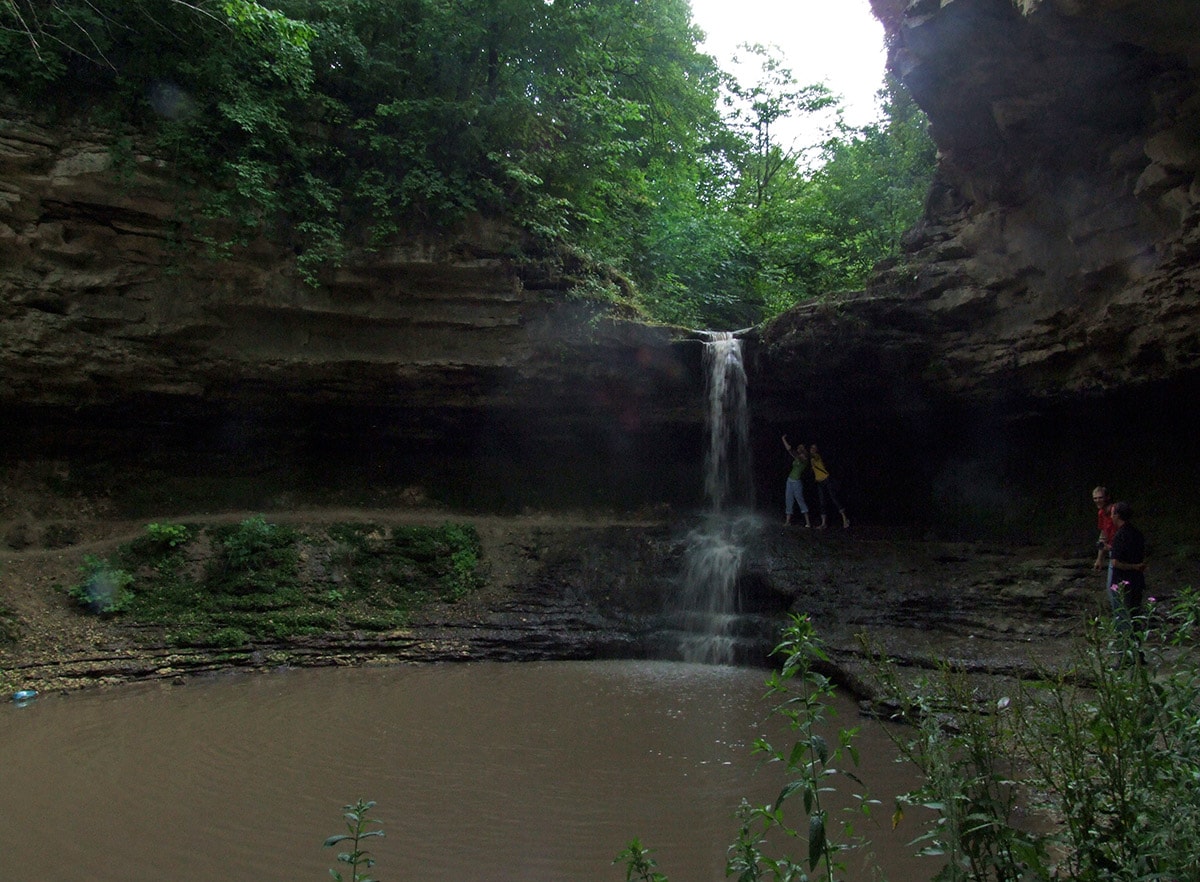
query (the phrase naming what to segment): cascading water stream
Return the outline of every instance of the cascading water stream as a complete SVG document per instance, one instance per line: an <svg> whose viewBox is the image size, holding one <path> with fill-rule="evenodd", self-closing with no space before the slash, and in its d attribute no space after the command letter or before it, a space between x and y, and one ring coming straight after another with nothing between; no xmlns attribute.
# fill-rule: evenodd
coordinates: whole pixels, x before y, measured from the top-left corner
<svg viewBox="0 0 1200 882"><path fill-rule="evenodd" d="M705 343L704 356L708 405L707 414L707 439L705 469L705 491L711 510L719 514L729 503L748 503L750 492L749 443L746 379L740 343L731 332L712 332L712 338Z"/></svg>
<svg viewBox="0 0 1200 882"><path fill-rule="evenodd" d="M700 525L688 534L678 623L681 633L679 651L686 661L728 665L734 661L736 644L735 627L738 617L738 583L747 544L758 527L750 510L752 495L746 381L740 341L731 332L713 332L705 342L704 357L708 409L705 466L705 491L709 508Z"/></svg>

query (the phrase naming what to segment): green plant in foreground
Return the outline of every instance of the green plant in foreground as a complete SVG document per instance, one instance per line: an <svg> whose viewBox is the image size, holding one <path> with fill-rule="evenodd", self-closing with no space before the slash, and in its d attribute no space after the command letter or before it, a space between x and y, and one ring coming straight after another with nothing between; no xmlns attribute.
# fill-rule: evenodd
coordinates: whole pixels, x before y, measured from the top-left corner
<svg viewBox="0 0 1200 882"><path fill-rule="evenodd" d="M1051 811L1063 821L1054 838L1064 855L1059 873L1078 882L1169 882L1200 879L1200 856L1194 846L1200 830L1200 661L1195 648L1200 615L1200 596L1189 587L1166 608L1150 600L1148 613L1135 621L1134 645L1106 619L1090 623L1077 663L1070 673L1031 691L1028 697L1029 712L1018 732L1034 786L1048 794Z"/></svg>
<svg viewBox="0 0 1200 882"><path fill-rule="evenodd" d="M863 782L851 770L838 767L844 757L857 767L860 758L853 744L857 729L839 729L837 745L831 746L820 730L827 726L836 689L832 681L816 669L829 661L807 615L795 614L783 632L782 641L773 651L784 658L782 668L767 679L768 695L779 700L770 712L786 720L797 739L787 748L778 747L759 737L753 751L766 755L768 761L782 763L786 780L773 804L754 807L744 800L737 813L741 824L736 841L730 846L725 875L744 882L772 879L781 882L806 882L820 878L830 882L844 878L845 866L838 856L867 843L855 830L854 818L870 818L871 807L879 803L855 792L856 805L843 810L847 815L836 838L831 833L830 814L822 798L835 790L834 777L843 776L863 788ZM616 860L626 862L627 878L663 882L665 877L655 872L647 850L635 839ZM792 838L807 842L806 855L799 861L787 854L776 857L770 853ZM806 821L804 833L796 829L788 816L799 796Z"/></svg>
<svg viewBox="0 0 1200 882"><path fill-rule="evenodd" d="M382 823L378 820L366 817L377 803L360 799L355 804L344 806L344 818L348 833L333 835L324 841L324 847L331 847L344 842L349 842L352 850L338 853L337 861L350 867L351 876L345 877L336 869L330 869L330 875L338 882L377 882L366 873L359 873L359 867L368 870L376 864L366 849L362 848L362 841L367 838L384 836L382 829L368 830L367 826Z"/></svg>
<svg viewBox="0 0 1200 882"><path fill-rule="evenodd" d="M933 809L935 816L918 840L924 851L947 861L935 878L939 882L1023 882L1027 880L1071 879L1077 882L1170 882L1200 878L1200 860L1193 845L1200 828L1200 664L1195 647L1200 608L1196 593L1188 589L1166 610L1154 608L1137 622L1132 642L1107 619L1090 621L1073 664L1063 672L1005 694L968 681L960 671L944 668L939 676L913 685L898 682L892 667L877 657L875 669L892 701L898 703L913 733L897 742L903 755L924 774L924 783L901 801ZM1025 806L1043 810L1037 822L1031 824Z"/></svg>
<svg viewBox="0 0 1200 882"><path fill-rule="evenodd" d="M642 845L636 837L616 858L613 863L624 863L626 868L626 882L667 882L667 877L656 871L657 863L651 855L651 851Z"/></svg>
<svg viewBox="0 0 1200 882"><path fill-rule="evenodd" d="M920 806L933 811L914 844L941 862L934 882L1029 882L1060 879L1076 882L1177 882L1200 879L1200 854L1193 848L1200 826L1200 596L1189 587L1167 607L1150 600L1132 635L1119 633L1108 619L1091 621L1069 670L1005 693L992 678L974 682L949 665L914 684L901 679L895 665L868 646L882 699L898 707L907 728L894 738L902 756L923 774L921 786L899 798L894 823L904 822L904 806ZM755 749L786 765L788 779L774 804L754 808L743 802L739 836L731 848L726 873L742 882L833 880L844 870L836 855L853 845L835 843L828 834L828 815L822 804L841 752L853 758L852 731L840 733L840 748L831 749L816 729L835 689L813 666L826 661L808 619L795 616L776 652L785 656L783 669L769 680L771 694L785 697L772 711L786 718L798 735L789 752L759 741ZM807 861L769 857L767 850L777 836L804 838L784 817L785 804L799 794L808 818ZM628 879L663 881L637 839L616 860L625 862ZM855 839L852 824L842 827L848 841ZM860 797L863 814L871 803Z"/></svg>
<svg viewBox="0 0 1200 882"><path fill-rule="evenodd" d="M774 654L784 657L782 668L767 680L769 694L780 699L771 712L787 720L797 739L788 749L778 748L760 737L755 745L755 751L784 766L786 781L773 804L755 808L744 801L738 815L742 821L738 837L731 849L726 872L741 882L756 882L761 879L796 880L820 877L832 882L846 869L838 854L865 843L855 830L853 816L869 817L873 801L856 792L857 807L844 810L850 815L840 825L840 838L831 836L830 817L822 796L833 791L834 776L842 775L861 787L863 783L852 771L838 767L844 757L856 766L860 758L853 744L856 729L839 729L837 746L831 746L820 730L831 713L829 706L837 690L831 680L816 668L829 661L807 615L793 615ZM807 839L807 853L801 863L787 855L772 858L765 849L777 837ZM785 812L796 796L800 796L807 821L807 836L793 828Z"/></svg>
<svg viewBox="0 0 1200 882"><path fill-rule="evenodd" d="M934 879L940 882L971 880L1002 882L1045 878L1043 870L1047 862L1044 836L1019 828L1016 822L1024 793L1019 779L1021 765L1013 749L1017 722L1013 699L971 684L963 674L944 665L937 677L923 679L904 690L894 678L894 668L888 667L883 674L893 698L908 695L902 714L912 728L893 738L903 759L915 766L923 775L921 786L897 799L896 824L905 817L904 806L920 806L935 813L935 818L915 841L923 855L945 860Z"/></svg>

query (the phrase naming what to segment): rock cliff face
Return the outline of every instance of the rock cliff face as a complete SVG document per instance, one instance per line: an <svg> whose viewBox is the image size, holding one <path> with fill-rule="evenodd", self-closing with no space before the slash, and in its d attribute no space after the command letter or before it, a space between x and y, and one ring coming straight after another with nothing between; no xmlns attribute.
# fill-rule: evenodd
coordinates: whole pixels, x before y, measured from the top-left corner
<svg viewBox="0 0 1200 882"><path fill-rule="evenodd" d="M1164 0L1030 2L1025 14L1010 0L872 0L890 40L890 65L926 111L941 158L924 219L911 233L902 258L879 273L863 297L876 303L844 305L842 312L884 328L882 342L904 345L931 387L981 401L1015 393L1043 399L1098 392L1193 374L1200 360L1200 18L1193 3ZM764 333L764 342L778 344L796 328L797 318L789 315ZM827 322L816 308L803 324Z"/></svg>
<svg viewBox="0 0 1200 882"><path fill-rule="evenodd" d="M174 222L183 199L167 165L144 155L112 167L108 133L46 127L11 113L0 126L0 397L9 455L108 456L114 468L149 463L163 472L281 468L280 482L387 484L423 492L436 484L500 509L543 501L583 505L698 501L702 380L698 345L687 335L621 321L565 296L573 270L554 257L528 258L514 232L485 222L440 238L418 236L356 259L313 290L297 279L290 257L263 241L213 259ZM1120 469L1128 482L1152 483L1125 462L1170 461L1181 484L1200 474L1191 450L1200 365L1200 16L1191 0L871 0L890 37L890 65L927 112L942 158L926 212L897 261L882 267L867 290L841 301L799 308L746 337L762 491L775 495L779 431L822 439L852 465L857 510L904 514L995 485L971 504L1005 504L1012 475L1056 493Z"/></svg>
<svg viewBox="0 0 1200 882"><path fill-rule="evenodd" d="M679 370L637 354L645 348L662 349L670 338L662 331L608 318L564 297L571 268L532 258L519 261L521 242L514 231L482 222L447 237L416 236L379 252L361 255L313 289L298 280L288 255L264 241L210 257L201 241L181 238L177 228L182 195L165 166L146 155L132 159L132 168L115 168L105 132L71 133L8 120L0 130L0 261L5 294L0 366L7 381L3 399L50 404L108 404L136 394L216 401L285 400L304 403L477 409L483 407L558 408L570 388L578 410L587 409L589 393L575 394L580 370L633 380L641 392L679 380ZM678 409L658 407L644 418L670 421L679 417ZM586 350L587 365L571 357Z"/></svg>
<svg viewBox="0 0 1200 882"><path fill-rule="evenodd" d="M928 114L940 162L922 221L910 232L901 258L881 268L867 290L843 303L806 307L781 317L761 331L753 358L761 415L781 424L810 413L816 434L855 435L861 447L887 447L868 478L885 482L898 469L914 482L911 492L938 501L938 484L995 482L985 505L1004 505L1013 495L1002 485L1011 478L1064 491L1074 482L1119 481L1124 488L1153 478L1133 464L1154 458L1192 481L1198 471L1191 450L1196 424L1178 409L1197 395L1200 360L1200 14L1189 0L871 0L889 38L889 64ZM1066 466L1043 475L1042 460ZM870 450L858 449L852 458L869 462Z"/></svg>
<svg viewBox="0 0 1200 882"><path fill-rule="evenodd" d="M1006 0L911 3L899 14L896 3L876 2L892 33L891 64L928 113L942 158L924 224L914 232L907 258L877 278L875 292L907 294L921 303L946 333L945 368L951 389L989 394L1016 381L1039 397L1151 382L1195 370L1200 356L1200 20L1194 3L1153 0L1030 2L1028 15Z"/></svg>
<svg viewBox="0 0 1200 882"><path fill-rule="evenodd" d="M569 297L573 268L560 256L529 257L515 231L484 221L444 236L414 236L382 251L357 256L314 288L299 281L290 255L263 241L213 257L200 240L185 238L178 221L184 198L166 165L142 154L114 167L111 132L54 129L11 114L0 126L0 401L22 449L70 451L91 444L136 460L158 451L174 461L231 454L252 462L270 454L353 464L369 448L375 457L443 464L455 457L493 462L491 478L543 466L552 452L567 468L587 461L593 487L614 469L623 486L639 485L643 455L655 460L664 442L698 420L699 346ZM376 467L373 476L421 484L415 464L403 475ZM460 474L443 479L469 484L476 475Z"/></svg>

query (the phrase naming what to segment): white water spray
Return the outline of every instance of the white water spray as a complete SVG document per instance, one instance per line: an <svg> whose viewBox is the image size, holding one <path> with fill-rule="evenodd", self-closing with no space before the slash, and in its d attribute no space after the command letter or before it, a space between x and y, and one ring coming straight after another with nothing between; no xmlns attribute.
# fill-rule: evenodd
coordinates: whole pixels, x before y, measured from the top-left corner
<svg viewBox="0 0 1200 882"><path fill-rule="evenodd" d="M749 502L750 487L748 414L747 407L746 379L740 342L729 332L713 332L710 340L706 341L703 355L706 374L708 409L707 415L708 431L705 470L705 492L712 511L720 513L729 502Z"/></svg>
<svg viewBox="0 0 1200 882"><path fill-rule="evenodd" d="M688 535L679 619L681 655L687 661L727 665L735 660L736 638L734 632L739 613L737 583L742 570L746 546L756 529L756 520L749 511L752 498L746 379L740 342L730 332L712 333L705 343L704 356L708 405L705 468L705 492L709 507L702 524ZM732 510L736 505L744 508L740 514Z"/></svg>

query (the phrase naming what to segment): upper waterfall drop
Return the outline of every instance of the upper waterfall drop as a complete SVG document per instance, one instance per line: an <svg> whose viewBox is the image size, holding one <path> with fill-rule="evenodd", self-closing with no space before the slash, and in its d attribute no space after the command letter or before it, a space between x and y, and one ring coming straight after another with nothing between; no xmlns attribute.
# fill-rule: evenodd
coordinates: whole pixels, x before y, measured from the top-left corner
<svg viewBox="0 0 1200 882"><path fill-rule="evenodd" d="M703 355L706 377L708 434L705 458L705 496L712 511L721 512L731 505L752 505L752 489L747 398L747 384L741 345L734 332L704 332L706 338Z"/></svg>

